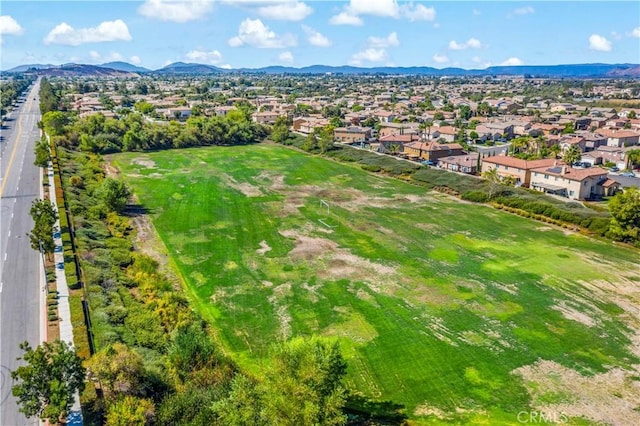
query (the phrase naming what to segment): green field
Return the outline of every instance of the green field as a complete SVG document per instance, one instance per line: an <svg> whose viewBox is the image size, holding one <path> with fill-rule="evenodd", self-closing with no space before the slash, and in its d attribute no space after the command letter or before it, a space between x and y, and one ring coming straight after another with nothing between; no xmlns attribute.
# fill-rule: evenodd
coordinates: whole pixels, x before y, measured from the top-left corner
<svg viewBox="0 0 640 426"><path fill-rule="evenodd" d="M632 309L640 297L634 289L640 285L639 252L551 227L481 205L470 204L396 180L366 173L356 166L345 165L278 146L264 145L204 148L147 153L118 154L113 160L141 203L148 208L154 225L185 282L195 307L213 323L223 346L244 367L257 373L272 342L292 336L316 334L338 338L349 363L348 386L377 401L391 401L403 405L408 417L430 421L517 423L516 414L524 410L559 410L580 423L581 416L596 420L609 420L602 406L609 407L624 419L639 419L638 373L632 366L638 363L638 313ZM623 381L610 391L595 385L612 377Z"/></svg>

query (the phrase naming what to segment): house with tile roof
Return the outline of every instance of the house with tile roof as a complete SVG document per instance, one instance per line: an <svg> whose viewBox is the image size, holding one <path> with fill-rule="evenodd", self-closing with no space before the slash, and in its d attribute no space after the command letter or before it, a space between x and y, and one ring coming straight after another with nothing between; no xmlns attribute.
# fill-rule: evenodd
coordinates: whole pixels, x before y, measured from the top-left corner
<svg viewBox="0 0 640 426"><path fill-rule="evenodd" d="M605 195L605 189L603 185L607 180L607 171L598 167L588 168L575 168L564 165L555 165L550 167L546 166L532 169L531 174L532 174L530 188L543 192L563 196L575 200L585 200Z"/></svg>
<svg viewBox="0 0 640 426"><path fill-rule="evenodd" d="M504 178L513 178L515 182L516 186L520 186L529 187L531 182L531 171L536 168L545 167L550 167L557 163L557 160L551 159L529 160L525 160L513 157L505 156L495 156L482 159L481 173L484 173L495 168L499 177Z"/></svg>

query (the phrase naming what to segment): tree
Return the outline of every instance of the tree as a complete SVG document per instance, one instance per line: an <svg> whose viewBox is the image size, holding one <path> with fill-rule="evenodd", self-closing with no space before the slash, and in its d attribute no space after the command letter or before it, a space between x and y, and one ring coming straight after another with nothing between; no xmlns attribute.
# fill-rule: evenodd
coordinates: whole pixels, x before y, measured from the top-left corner
<svg viewBox="0 0 640 426"><path fill-rule="evenodd" d="M308 339L296 338L276 347L273 366L266 374L262 401L264 418L268 424L291 425L308 425L312 424L331 425L346 424L346 418L342 410L345 402L346 392L341 382L346 374L346 364L341 354L337 342L332 344L316 337Z"/></svg>
<svg viewBox="0 0 640 426"><path fill-rule="evenodd" d="M74 401L75 394L84 390L85 369L82 365L82 360L68 344L63 341L57 340L53 343L42 342L34 351L27 342L23 342L19 347L26 352L21 359L27 363L11 373L11 377L16 381L11 392L17 399L20 406L20 411L28 417L37 416L42 420L48 419L52 423L56 423L67 416Z"/></svg>
<svg viewBox="0 0 640 426"><path fill-rule="evenodd" d="M110 178L106 178L98 189L97 191L98 197L102 200L109 210L119 212L123 210L126 204L127 199L130 194L129 190L124 182Z"/></svg>
<svg viewBox="0 0 640 426"><path fill-rule="evenodd" d="M50 160L50 152L49 145L46 139L41 139L40 141L36 142L34 150L35 152L35 156L34 165L44 168L47 167Z"/></svg>
<svg viewBox="0 0 640 426"><path fill-rule="evenodd" d="M106 426L143 426L152 424L155 416L155 407L153 403L150 399L137 398L132 396L126 396L115 403L110 405L107 411L106 420Z"/></svg>
<svg viewBox="0 0 640 426"><path fill-rule="evenodd" d="M636 112L633 110L632 110L628 113L627 118L631 119L635 119L637 116Z"/></svg>
<svg viewBox="0 0 640 426"><path fill-rule="evenodd" d="M278 143L283 143L289 139L290 134L289 129L289 125L288 120L286 116L279 116L272 127L271 134L270 136L272 140Z"/></svg>
<svg viewBox="0 0 640 426"><path fill-rule="evenodd" d="M570 166L581 159L581 152L580 148L576 145L573 145L567 149L564 153L563 155L563 159L566 164Z"/></svg>
<svg viewBox="0 0 640 426"><path fill-rule="evenodd" d="M633 242L637 244L640 240L640 190L634 187L630 187L624 191L614 196L609 202L609 208L612 218L610 225L609 232L612 238L620 241Z"/></svg>
<svg viewBox="0 0 640 426"><path fill-rule="evenodd" d="M44 114L42 120L43 125L45 130L53 136L58 136L63 134L65 125L68 123L68 119L66 115L62 112L58 111L49 111Z"/></svg>
<svg viewBox="0 0 640 426"><path fill-rule="evenodd" d="M568 122L567 124L566 122L564 129L562 130L562 134L571 134L575 133L575 128L574 123L570 122Z"/></svg>
<svg viewBox="0 0 640 426"><path fill-rule="evenodd" d="M635 166L640 165L640 149L633 149L626 152L627 158L628 158L630 163L630 167L632 168Z"/></svg>
<svg viewBox="0 0 640 426"><path fill-rule="evenodd" d="M35 199L32 203L30 214L34 222L34 227L28 235L30 239L31 247L38 251L42 248L45 253L49 254L54 252L55 246L53 238L54 226L58 218L57 212L52 203L48 200Z"/></svg>
<svg viewBox="0 0 640 426"><path fill-rule="evenodd" d="M498 173L497 168L491 168L482 173L482 177L490 183L489 191L488 195L489 199L493 198L493 197L499 188L502 179Z"/></svg>
<svg viewBox="0 0 640 426"><path fill-rule="evenodd" d="M129 349L127 346L120 343L115 343L101 350L90 358L87 367L91 376L96 378L100 384L104 392L106 398L114 400L125 395L135 395L141 393L139 388L144 376L144 366L142 357L137 353Z"/></svg>

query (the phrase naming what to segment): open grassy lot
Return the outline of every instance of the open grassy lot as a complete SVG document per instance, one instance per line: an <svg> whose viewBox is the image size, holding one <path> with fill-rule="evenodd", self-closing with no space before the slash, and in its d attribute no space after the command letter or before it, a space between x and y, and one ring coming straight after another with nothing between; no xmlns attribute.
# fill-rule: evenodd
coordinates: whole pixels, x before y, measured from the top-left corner
<svg viewBox="0 0 640 426"><path fill-rule="evenodd" d="M395 180L369 174L356 167L309 156L280 146L263 145L120 154L112 159L150 214L174 264L185 279L195 305L217 328L222 345L245 367L257 372L271 342L303 333L337 337L349 362L348 385L368 397L403 404L409 417L423 421L464 421L516 424L518 412L532 410L563 414L581 424L580 418L640 424L639 357L640 252L555 229L481 205L469 204Z"/></svg>

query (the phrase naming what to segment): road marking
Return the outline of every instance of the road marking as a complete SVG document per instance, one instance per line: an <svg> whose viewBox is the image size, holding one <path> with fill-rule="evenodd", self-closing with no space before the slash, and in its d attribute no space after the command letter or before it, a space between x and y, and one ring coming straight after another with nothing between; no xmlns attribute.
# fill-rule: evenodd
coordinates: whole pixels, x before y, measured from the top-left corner
<svg viewBox="0 0 640 426"><path fill-rule="evenodd" d="M8 233L8 237L12 236L11 235L11 230L9 230Z"/></svg>
<svg viewBox="0 0 640 426"><path fill-rule="evenodd" d="M5 251L4 257L4 261L8 260L7 259L7 254Z"/></svg>
<svg viewBox="0 0 640 426"><path fill-rule="evenodd" d="M22 124L21 126L22 121L18 118L17 135L15 139L15 143L10 157L8 166L3 178L2 184L0 187L0 198L2 197L11 168L17 151L17 148L20 142L21 135L22 129Z"/></svg>
<svg viewBox="0 0 640 426"><path fill-rule="evenodd" d="M3 284L3 282L0 282L0 294L2 292Z"/></svg>

